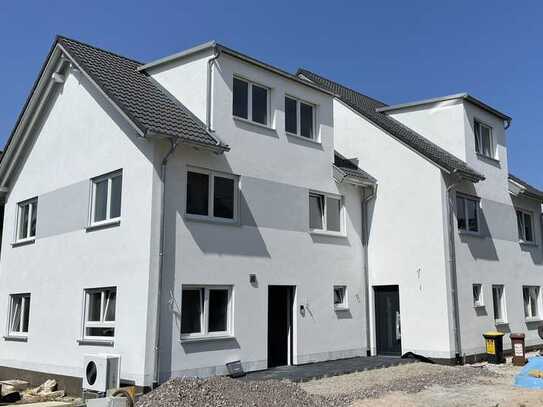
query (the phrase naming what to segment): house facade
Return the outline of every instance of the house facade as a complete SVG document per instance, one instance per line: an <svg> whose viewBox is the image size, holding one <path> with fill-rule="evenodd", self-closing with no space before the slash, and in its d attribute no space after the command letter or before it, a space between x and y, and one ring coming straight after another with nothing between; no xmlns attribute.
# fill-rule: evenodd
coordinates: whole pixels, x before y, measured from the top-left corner
<svg viewBox="0 0 543 407"><path fill-rule="evenodd" d="M472 97L463 95L391 107L303 69L294 75L213 42L145 64L61 36L55 41L0 161L0 185L5 205L0 265L0 325L5 327L0 347L0 373L40 372L75 378L81 377L84 354L109 353L121 355L121 380L146 387L175 376L226 374L228 362L240 360L245 370L378 354L399 355L409 351L445 361L484 352L482 332L493 329L527 333L527 345L537 345L541 305L542 265L541 192L508 173L505 129L511 119Z"/></svg>

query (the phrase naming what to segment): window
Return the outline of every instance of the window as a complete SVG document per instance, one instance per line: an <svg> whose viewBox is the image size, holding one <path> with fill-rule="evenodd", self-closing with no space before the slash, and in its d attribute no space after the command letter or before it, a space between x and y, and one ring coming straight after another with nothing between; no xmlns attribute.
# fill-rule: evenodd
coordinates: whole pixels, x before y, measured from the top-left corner
<svg viewBox="0 0 543 407"><path fill-rule="evenodd" d="M531 213L521 210L516 210L519 239L521 242L532 243L534 242L533 223L532 217Z"/></svg>
<svg viewBox="0 0 543 407"><path fill-rule="evenodd" d="M483 307L484 305L483 297L482 286L481 284L473 284L472 288L473 292L473 301L474 307Z"/></svg>
<svg viewBox="0 0 543 407"><path fill-rule="evenodd" d="M25 336L28 334L30 310L30 294L15 294L10 296L9 318L8 333L9 336Z"/></svg>
<svg viewBox="0 0 543 407"><path fill-rule="evenodd" d="M237 217L237 202L238 198L237 177L233 175L227 174L201 169L191 169L187 171L187 189L186 214L195 217L199 217L225 221L234 221Z"/></svg>
<svg viewBox="0 0 543 407"><path fill-rule="evenodd" d="M315 111L314 106L291 97L285 97L285 132L301 136L310 139L315 139Z"/></svg>
<svg viewBox="0 0 543 407"><path fill-rule="evenodd" d="M475 121L474 124L475 142L476 152L487 157L491 158L495 158L494 146L492 132L492 128L478 121Z"/></svg>
<svg viewBox="0 0 543 407"><path fill-rule="evenodd" d="M347 296L347 287L345 286L334 286L333 290L334 294L334 308L337 309L347 309L348 307Z"/></svg>
<svg viewBox="0 0 543 407"><path fill-rule="evenodd" d="M240 118L250 120L254 122L268 126L269 122L269 89L265 87L234 77L233 82L233 115Z"/></svg>
<svg viewBox="0 0 543 407"><path fill-rule="evenodd" d="M231 287L219 287L215 286L205 287L184 286L182 292L181 317L181 336L186 338L191 337L222 336L231 335Z"/></svg>
<svg viewBox="0 0 543 407"><path fill-rule="evenodd" d="M341 197L314 193L309 193L309 226L311 231L324 231L338 234L344 232L343 211L343 203Z"/></svg>
<svg viewBox="0 0 543 407"><path fill-rule="evenodd" d="M91 225L106 223L118 220L121 215L122 178L122 171L118 171L113 173L98 177L92 180L92 194L91 217Z"/></svg>
<svg viewBox="0 0 543 407"><path fill-rule="evenodd" d="M464 232L479 233L479 222L478 218L479 202L478 200L462 196L457 196L457 224L459 230Z"/></svg>
<svg viewBox="0 0 543 407"><path fill-rule="evenodd" d="M536 286L524 286L523 289L524 311L526 319L538 319L540 316L540 287Z"/></svg>
<svg viewBox="0 0 543 407"><path fill-rule="evenodd" d="M504 290L504 285L493 285L492 288L493 301L494 317L496 324L502 324L506 323L507 318L506 317L506 312Z"/></svg>
<svg viewBox="0 0 543 407"><path fill-rule="evenodd" d="M115 329L116 305L116 287L111 288L89 289L85 291L85 304L84 335L85 338L110 338L114 337Z"/></svg>
<svg viewBox="0 0 543 407"><path fill-rule="evenodd" d="M31 239L35 238L36 233L37 211L38 207L38 203L37 198L25 201L18 204L18 223L16 240L19 241L31 240Z"/></svg>

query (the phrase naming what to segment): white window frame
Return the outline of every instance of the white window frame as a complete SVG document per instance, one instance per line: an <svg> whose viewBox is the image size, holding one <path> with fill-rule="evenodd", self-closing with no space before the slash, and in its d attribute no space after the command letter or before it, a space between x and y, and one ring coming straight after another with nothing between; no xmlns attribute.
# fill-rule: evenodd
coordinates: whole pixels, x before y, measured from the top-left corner
<svg viewBox="0 0 543 407"><path fill-rule="evenodd" d="M456 226L457 226L459 232L463 234L477 235L481 235L481 216L480 199L466 194L456 193L456 204L458 203L458 199L462 199L464 203L464 213L466 217L466 229L461 229L458 225L458 207L457 210L457 222ZM472 201L476 204L477 218L477 231L473 231L469 230L468 202L468 201Z"/></svg>
<svg viewBox="0 0 543 407"><path fill-rule="evenodd" d="M500 319L495 319L495 324L498 325L504 325L508 323L507 320L506 297L505 290L505 286L501 284L494 284L496 285L492 285L492 296L493 306L494 308L494 290L497 289L501 289L501 294L500 303L502 318ZM495 315L495 310L493 309L493 315Z"/></svg>
<svg viewBox="0 0 543 407"><path fill-rule="evenodd" d="M523 286L523 304L525 320L528 321L537 321L541 320L541 308L542 310L541 301L541 286ZM531 297L530 292L528 292L528 309L529 315L526 314L526 309L524 303L524 291L526 290L531 291L529 290L537 290L536 302L536 306L537 314L535 315L531 315L532 295Z"/></svg>
<svg viewBox="0 0 543 407"><path fill-rule="evenodd" d="M89 226L94 227L114 223L118 223L121 219L123 198L122 200L123 182L123 170L117 170L112 172L92 178L91 181L91 196L89 220ZM96 196L96 184L104 180L108 180L107 200L106 207L106 219L99 221L94 221L95 216ZM121 213L118 217L112 218L111 215L111 205L112 183L112 179L118 176L121 176Z"/></svg>
<svg viewBox="0 0 543 407"><path fill-rule="evenodd" d="M25 319L25 312L27 307L30 307L31 293L22 293L20 294L10 294L9 297L8 318L7 335L10 337L23 337L23 338L28 336L28 331L24 332L22 328L25 324L24 317ZM21 298L21 304L20 321L18 330L14 330L15 306L15 301ZM25 321L27 322L28 330L30 330L30 321ZM29 313L29 319L30 317L30 311Z"/></svg>
<svg viewBox="0 0 543 407"><path fill-rule="evenodd" d="M517 217L517 228L522 230L522 236L519 235L519 239L520 243L532 244L536 244L536 239L535 226L534 217L532 212L519 208L515 208L516 211L515 214ZM531 224L532 236L532 240L526 240L525 216L528 215L530 219ZM522 224L518 226L518 213L522 213Z"/></svg>
<svg viewBox="0 0 543 407"><path fill-rule="evenodd" d="M496 160L496 146L494 140L493 127L478 119L474 119L474 127L475 149L477 154L484 157ZM489 155L485 154L483 149L483 145L482 132L480 131L482 127L489 128L490 146L491 154ZM478 143L479 149L476 148ZM476 128L479 127L479 129Z"/></svg>
<svg viewBox="0 0 543 407"><path fill-rule="evenodd" d="M222 172L213 170L196 167L188 166L186 172L185 201L184 214L186 218L196 220L211 221L221 223L235 224L239 222L239 176L232 174ZM188 192L188 173L190 172L208 175L209 179L208 188L208 215L191 214L187 212ZM214 210L214 179L216 176L221 178L232 179L234 183L233 219L217 217L213 216Z"/></svg>
<svg viewBox="0 0 543 407"><path fill-rule="evenodd" d="M333 285L333 299L334 309L337 310L348 310L349 308L348 293L347 285L343 284ZM340 304L335 304L335 290L338 289L342 289L343 291L343 302Z"/></svg>
<svg viewBox="0 0 543 407"><path fill-rule="evenodd" d="M15 237L14 241L18 243L23 242L29 242L35 240L36 235L31 235L31 226L33 211L36 211L38 201L38 197L33 198L22 201L17 204L17 209L16 224ZM26 237L22 238L19 237L20 223L22 220L22 212L24 208L29 205L29 213L26 228ZM37 213L36 216L36 228L35 233L37 233Z"/></svg>
<svg viewBox="0 0 543 407"><path fill-rule="evenodd" d="M481 308L485 306L484 301L484 297L483 288L482 284L478 283L474 283L472 286L473 298L473 306L476 308ZM475 296L475 287L478 287L479 291L479 295L477 299Z"/></svg>
<svg viewBox="0 0 543 407"><path fill-rule="evenodd" d="M233 111L233 105L232 108L232 114L235 119L245 121L257 125L266 127L271 128L272 119L271 118L271 88L267 86L260 83L255 82L245 78L238 75L234 75L233 78L239 80L248 84L247 107L247 118L235 115ZM267 119L266 123L261 123L253 120L252 101L252 89L253 85L266 90L267 94ZM233 84L232 86L232 93L233 91Z"/></svg>
<svg viewBox="0 0 543 407"><path fill-rule="evenodd" d="M84 307L83 330L82 338L92 340L114 340L117 333L116 325L116 321L106 321L105 316L107 312L106 293L108 291L115 290L116 297L115 306L117 305L118 299L118 292L117 287L111 286L113 287L92 288L84 290ZM99 292L101 293L100 314L100 321L89 321L90 299L91 295ZM114 336L97 336L87 335L87 328L114 328ZM117 309L115 309L115 320L117 320Z"/></svg>
<svg viewBox="0 0 543 407"><path fill-rule="evenodd" d="M308 196L308 217L309 229L310 233L317 234L321 234L344 237L346 236L346 226L344 198L342 195L327 193L320 192L318 191L310 190ZM327 198L335 199L340 201L340 232L327 230ZM319 229L311 228L310 221L310 213L309 200L310 196L319 196L323 198L323 207L322 222L323 228Z"/></svg>
<svg viewBox="0 0 543 407"><path fill-rule="evenodd" d="M181 305L182 303L183 290L200 290L200 297L202 294L202 290L204 295L203 302L203 308L200 317L200 325L201 331L198 333L182 333L182 317L179 327L181 340L202 339L224 337L233 337L233 286L227 285L183 285L181 291ZM209 294L210 290L228 290L227 319L227 331L209 332ZM181 307L181 314L183 313L183 309Z"/></svg>
<svg viewBox="0 0 543 407"><path fill-rule="evenodd" d="M319 138L317 131L316 121L317 117L316 110L317 112L317 106L313 103L311 103L296 97L289 94L285 94L285 99L287 98L292 100L296 102L296 116L297 126L296 133L293 133L286 130L286 108L285 111L285 118L284 122L285 126L285 133L289 135L299 137L305 140L316 141L318 142ZM300 105L303 104L312 107L312 130L313 138L308 138L301 135L301 114Z"/></svg>

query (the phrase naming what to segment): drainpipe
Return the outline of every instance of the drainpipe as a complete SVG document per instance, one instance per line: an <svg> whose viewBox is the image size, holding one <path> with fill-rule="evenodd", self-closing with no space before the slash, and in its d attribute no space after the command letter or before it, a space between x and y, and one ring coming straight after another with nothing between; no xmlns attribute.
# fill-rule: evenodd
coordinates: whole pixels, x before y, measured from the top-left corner
<svg viewBox="0 0 543 407"><path fill-rule="evenodd" d="M206 126L208 131L213 131L211 127L211 109L212 87L212 69L215 62L220 56L220 49L215 46L214 49L214 56L208 60L207 75L207 94L206 105L207 103L206 110Z"/></svg>
<svg viewBox="0 0 543 407"><path fill-rule="evenodd" d="M157 302L155 342L155 349L154 384L155 388L159 384L160 354L160 324L162 289L162 278L164 266L165 227L165 206L166 184L166 174L167 164L170 157L178 147L179 139L174 139L170 139L170 149L164 157L161 164L161 175L160 175L162 187L161 198L160 240L159 247L159 260L158 281Z"/></svg>
<svg viewBox="0 0 543 407"><path fill-rule="evenodd" d="M461 338L459 312L458 288L455 246L454 219L454 201L455 191L454 189L459 183L454 183L447 188L448 210L448 222L449 258L449 265L451 284L451 291L453 306L454 335L455 343L455 357L457 365L462 363L461 354Z"/></svg>
<svg viewBox="0 0 543 407"><path fill-rule="evenodd" d="M371 338L370 309L370 299L369 268L368 254L369 232L369 216L368 207L369 203L376 195L376 186L372 186L370 195L369 195L362 200L362 237L364 261L364 265L363 269L364 279L365 305L365 314L366 342L367 356L371 356Z"/></svg>

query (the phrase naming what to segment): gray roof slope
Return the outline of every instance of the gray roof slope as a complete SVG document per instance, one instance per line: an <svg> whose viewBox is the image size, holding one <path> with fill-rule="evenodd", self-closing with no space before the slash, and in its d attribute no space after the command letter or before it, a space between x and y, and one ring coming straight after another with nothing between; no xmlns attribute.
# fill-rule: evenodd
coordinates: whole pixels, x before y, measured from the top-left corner
<svg viewBox="0 0 543 407"><path fill-rule="evenodd" d="M358 167L356 163L340 154L340 153L334 150L334 166L340 169L345 175L356 178L361 179L370 183L377 183L376 179Z"/></svg>
<svg viewBox="0 0 543 407"><path fill-rule="evenodd" d="M154 134L172 137L177 137L186 142L216 147L223 150L229 148L207 131L205 124L192 114L187 108L167 94L164 90L143 72L138 71L138 67L143 66L139 62L75 40L59 36L56 41L69 55L102 90L145 135Z"/></svg>
<svg viewBox="0 0 543 407"><path fill-rule="evenodd" d="M357 112L388 133L450 173L456 173L468 179L476 182L485 179L485 177L470 167L463 161L390 116L375 110L387 106L386 104L355 91L305 69L299 69L296 75L300 75L332 92L343 102Z"/></svg>
<svg viewBox="0 0 543 407"><path fill-rule="evenodd" d="M509 179L515 182L520 185L524 188L524 192L532 196L543 200L543 191L542 191L523 180L511 174L509 174Z"/></svg>

